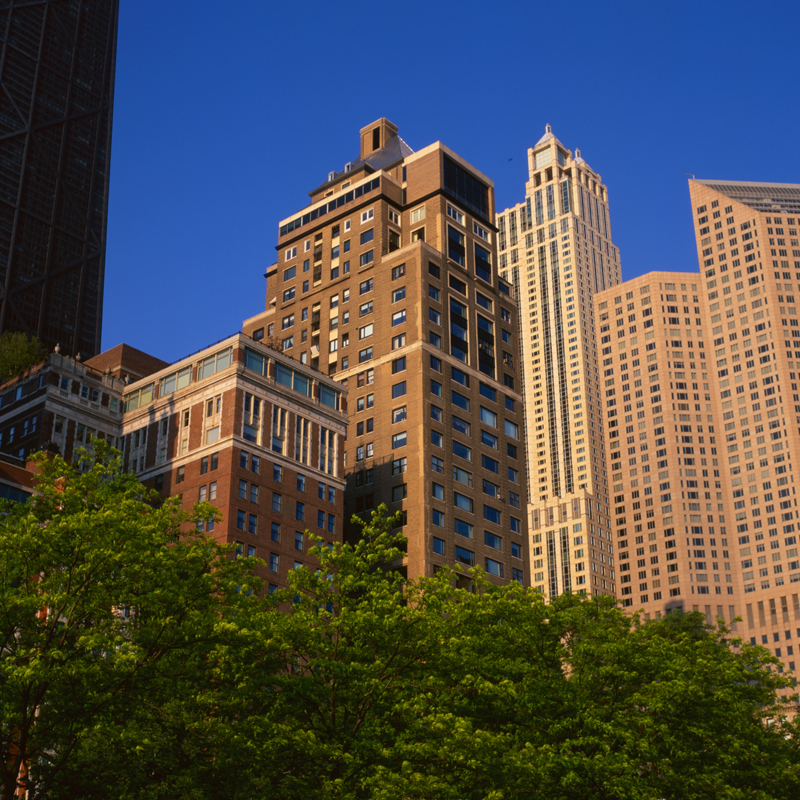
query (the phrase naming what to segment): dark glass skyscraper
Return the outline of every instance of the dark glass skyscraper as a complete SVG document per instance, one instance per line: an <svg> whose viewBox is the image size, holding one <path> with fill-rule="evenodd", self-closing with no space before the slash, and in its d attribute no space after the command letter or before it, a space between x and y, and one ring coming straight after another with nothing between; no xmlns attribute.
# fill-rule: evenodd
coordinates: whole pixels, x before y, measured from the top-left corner
<svg viewBox="0 0 800 800"><path fill-rule="evenodd" d="M19 330L39 336L48 346L60 343L63 352L93 355L100 350L114 80L119 0L0 0L0 263L0 331Z"/></svg>

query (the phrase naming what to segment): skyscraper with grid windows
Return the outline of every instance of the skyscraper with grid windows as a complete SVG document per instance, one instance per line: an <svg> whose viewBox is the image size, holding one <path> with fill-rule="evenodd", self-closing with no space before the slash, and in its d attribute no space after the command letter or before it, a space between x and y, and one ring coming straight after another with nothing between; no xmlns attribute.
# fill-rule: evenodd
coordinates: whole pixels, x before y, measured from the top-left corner
<svg viewBox="0 0 800 800"><path fill-rule="evenodd" d="M616 582L608 510L608 479L603 457L601 395L592 304L592 294L620 282L619 251L611 239L607 187L579 154L574 155L559 142L548 124L545 134L528 152L528 179L525 200L497 215L499 274L514 285L519 307L519 337L525 411L524 419L528 478L528 517L531 540L531 583L550 597L566 592L614 593Z"/></svg>
<svg viewBox="0 0 800 800"><path fill-rule="evenodd" d="M42 0L38 2L5 2L0 9L0 84L0 331L23 331L38 337L48 345L61 344L62 352L90 356L100 351L113 94L119 0Z"/></svg>

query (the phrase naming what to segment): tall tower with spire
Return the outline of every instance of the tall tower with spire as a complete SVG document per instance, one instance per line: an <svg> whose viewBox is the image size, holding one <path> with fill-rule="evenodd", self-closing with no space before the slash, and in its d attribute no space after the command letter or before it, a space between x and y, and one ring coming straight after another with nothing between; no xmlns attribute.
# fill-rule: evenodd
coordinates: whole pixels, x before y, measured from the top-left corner
<svg viewBox="0 0 800 800"><path fill-rule="evenodd" d="M563 147L548 124L544 136L528 151L528 177L524 201L497 214L499 273L514 286L519 308L521 374L525 399L525 436L528 471L528 507L531 583L551 598L566 591L595 594L616 592L613 547L610 537L608 479L604 462L601 409L602 377L599 367L591 295L621 282L619 250L612 242L606 185L579 155Z"/></svg>

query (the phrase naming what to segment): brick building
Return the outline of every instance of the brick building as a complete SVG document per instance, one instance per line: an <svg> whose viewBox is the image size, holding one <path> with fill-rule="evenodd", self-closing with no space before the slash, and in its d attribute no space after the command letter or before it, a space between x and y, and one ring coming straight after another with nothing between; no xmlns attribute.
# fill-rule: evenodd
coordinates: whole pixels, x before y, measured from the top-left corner
<svg viewBox="0 0 800 800"><path fill-rule="evenodd" d="M405 568L410 577L430 575L444 563L462 571L480 564L496 582L528 581L525 558L525 464L521 438L522 411L519 379L516 308L508 284L496 274L493 184L488 178L438 141L416 153L398 136L396 126L382 118L360 130L360 154L310 192L311 204L279 223L278 262L268 272L266 312L246 321L244 331L255 339L279 340L283 351L301 364L311 364L349 388L349 426L344 455L347 484L346 515L367 513L382 503L402 514L408 546Z"/></svg>
<svg viewBox="0 0 800 800"><path fill-rule="evenodd" d="M343 462L346 400L342 388L331 379L239 333L125 387L122 429L125 468L165 496L180 495L187 510L203 499L218 507L222 519L204 523L205 531L224 542L235 542L239 551L262 559L268 564L264 572L271 590L285 584L286 572L300 564L309 564L307 529L330 542L342 541L344 496Z"/></svg>
<svg viewBox="0 0 800 800"><path fill-rule="evenodd" d="M53 448L70 461L97 436L123 451L125 471L136 472L142 481L165 497L180 494L186 509L205 498L220 509L221 521L204 523L204 528L221 541L238 543L241 552L262 558L268 565L263 574L273 588L284 584L287 570L299 563L308 563L309 540L301 533L307 528L330 541L341 541L344 497L343 452L346 401L342 387L331 379L239 334L172 365L122 344L84 363L54 352L40 365L0 387L0 455L9 465L0 464L0 495L18 498L31 490L31 473L25 473L25 460L38 449Z"/></svg>

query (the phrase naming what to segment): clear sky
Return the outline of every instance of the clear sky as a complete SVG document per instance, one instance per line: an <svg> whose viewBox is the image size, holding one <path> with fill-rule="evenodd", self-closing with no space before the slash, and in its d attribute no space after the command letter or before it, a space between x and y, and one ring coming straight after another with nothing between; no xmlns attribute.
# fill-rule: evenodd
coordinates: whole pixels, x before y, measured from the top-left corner
<svg viewBox="0 0 800 800"><path fill-rule="evenodd" d="M620 248L623 280L653 270L697 270L686 172L702 178L800 183L798 44L800 2L778 2L500 2L308 3L275 3L262 0L121 0L114 115L103 339L104 349L123 341L172 362L240 329L242 320L264 309L266 268L276 260L277 222L308 204L307 192L359 154L358 129L385 115L415 151L439 139L494 180L499 210L523 199L527 151L541 136L547 123L566 148L577 149L608 186L613 239Z"/></svg>

